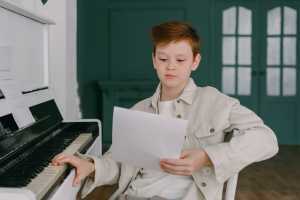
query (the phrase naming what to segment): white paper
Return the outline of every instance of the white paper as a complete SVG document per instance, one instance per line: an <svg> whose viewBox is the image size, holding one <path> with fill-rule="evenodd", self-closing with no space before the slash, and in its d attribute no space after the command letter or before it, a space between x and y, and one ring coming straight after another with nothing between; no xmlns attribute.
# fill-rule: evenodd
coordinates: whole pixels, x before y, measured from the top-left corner
<svg viewBox="0 0 300 200"><path fill-rule="evenodd" d="M159 161L162 158L179 158L183 146L187 125L187 120L178 119L139 111L135 111L118 107L114 107L113 119L112 150L112 157L114 160L129 164L133 166L151 169L156 169L160 170Z"/></svg>

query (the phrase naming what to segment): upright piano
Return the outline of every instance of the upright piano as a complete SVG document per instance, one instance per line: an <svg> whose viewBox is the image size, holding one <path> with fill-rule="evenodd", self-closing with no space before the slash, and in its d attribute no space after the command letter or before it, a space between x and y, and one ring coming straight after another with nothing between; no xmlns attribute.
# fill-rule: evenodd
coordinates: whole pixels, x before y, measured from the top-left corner
<svg viewBox="0 0 300 200"><path fill-rule="evenodd" d="M53 166L49 164L52 158L59 153L73 154L77 152L97 156L101 156L101 125L98 119L66 121L62 116L54 98L54 93L49 85L49 74L48 55L49 29L48 25L53 23L49 20L12 4L5 0L0 0L0 126L0 200L38 200L42 199L57 200L74 200L80 186L72 188L72 182L74 175L74 170L69 166Z"/></svg>
<svg viewBox="0 0 300 200"><path fill-rule="evenodd" d="M53 200L66 199L75 199L79 187L72 187L72 182L74 175L74 170L66 166L53 166L49 164L51 160L56 154L61 153L73 154L77 152L84 153L97 156L101 156L101 144L100 123L97 119L72 121L65 121L62 116L54 100L50 95L49 89L45 88L25 94L19 95L24 97L22 101L17 101L13 103L6 101L5 91L17 87L0 88L0 169L0 200L30 200L49 199ZM28 108L20 106L30 99L33 101ZM33 121L26 126L20 127L23 123Z"/></svg>

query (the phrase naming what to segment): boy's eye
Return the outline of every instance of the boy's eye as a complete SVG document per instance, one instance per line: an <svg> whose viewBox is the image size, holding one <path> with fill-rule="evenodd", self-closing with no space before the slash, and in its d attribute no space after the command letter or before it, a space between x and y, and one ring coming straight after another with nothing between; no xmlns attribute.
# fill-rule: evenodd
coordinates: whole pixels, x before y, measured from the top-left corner
<svg viewBox="0 0 300 200"><path fill-rule="evenodd" d="M163 62L167 61L167 59L161 58L158 59Z"/></svg>
<svg viewBox="0 0 300 200"><path fill-rule="evenodd" d="M180 62L184 62L186 60L183 59L181 59L176 61Z"/></svg>

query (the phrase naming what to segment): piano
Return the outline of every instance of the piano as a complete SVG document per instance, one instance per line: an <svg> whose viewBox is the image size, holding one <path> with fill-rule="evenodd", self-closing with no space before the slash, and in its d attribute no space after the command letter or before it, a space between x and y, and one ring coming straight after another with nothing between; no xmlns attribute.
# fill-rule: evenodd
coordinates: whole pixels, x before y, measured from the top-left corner
<svg viewBox="0 0 300 200"><path fill-rule="evenodd" d="M0 199L3 200L32 200L49 199L53 200L64 199L75 199L79 187L73 187L72 182L75 171L66 166L53 166L49 164L51 160L56 154L61 153L73 154L77 152L98 156L101 156L100 127L100 121L95 119L72 121L65 121L62 116L54 100L47 94L48 98L41 98L28 108L29 113L25 114L23 107L24 115L21 115L11 106L12 112L2 113L0 117ZM29 114L33 117L33 122L24 127L20 128L18 124L22 123L22 118ZM49 93L48 88L45 88L40 91L34 91L25 95L29 95L34 96L31 98L37 98L37 93ZM0 109L2 101L5 101L5 93L0 89Z"/></svg>
<svg viewBox="0 0 300 200"><path fill-rule="evenodd" d="M54 156L59 153L73 154L77 152L101 157L101 122L96 119L64 120L54 98L54 93L49 85L48 47L49 37L49 25L55 23L36 14L14 5L5 0L0 0L0 26L4 27L0 33L0 200L74 200L81 186L73 187L72 182L75 172L70 166L53 166L49 163Z"/></svg>

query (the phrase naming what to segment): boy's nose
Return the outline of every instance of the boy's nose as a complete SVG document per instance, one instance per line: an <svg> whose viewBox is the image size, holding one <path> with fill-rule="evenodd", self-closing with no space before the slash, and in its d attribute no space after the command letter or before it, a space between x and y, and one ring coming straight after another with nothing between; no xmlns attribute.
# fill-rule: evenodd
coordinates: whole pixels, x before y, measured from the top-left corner
<svg viewBox="0 0 300 200"><path fill-rule="evenodd" d="M177 66L173 63L169 63L167 67L169 70L175 69L176 67Z"/></svg>

